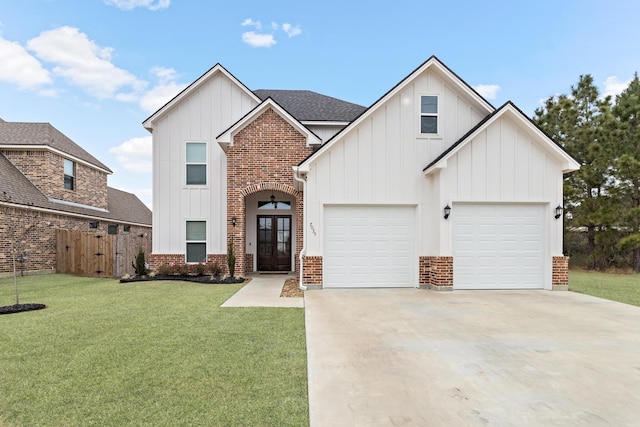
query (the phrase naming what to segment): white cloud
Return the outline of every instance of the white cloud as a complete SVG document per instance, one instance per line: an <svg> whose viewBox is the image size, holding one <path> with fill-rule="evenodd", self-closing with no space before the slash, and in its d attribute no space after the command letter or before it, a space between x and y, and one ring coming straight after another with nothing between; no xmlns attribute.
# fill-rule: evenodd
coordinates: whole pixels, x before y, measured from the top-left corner
<svg viewBox="0 0 640 427"><path fill-rule="evenodd" d="M111 62L113 48L104 48L99 46L76 28L65 26L43 33L27 42L27 48L35 53L41 60L54 63L53 73L64 78L71 84L82 88L97 98L109 98L116 97L117 92L123 88L128 88L137 91L144 89L146 83L138 79L128 71L117 67Z"/></svg>
<svg viewBox="0 0 640 427"><path fill-rule="evenodd" d="M176 72L173 68L155 67L151 71L156 77L158 79L158 83L153 88L142 95L139 101L141 107L147 112L152 113L156 111L168 102L188 85L176 82L177 76Z"/></svg>
<svg viewBox="0 0 640 427"><path fill-rule="evenodd" d="M44 68L38 60L27 52L20 44L0 38L0 70L0 81L3 81L15 84L22 89L35 89L41 86L52 82L49 71Z"/></svg>
<svg viewBox="0 0 640 427"><path fill-rule="evenodd" d="M259 21L254 21L254 20L250 18L246 18L241 24L241 26L252 26L256 28L257 30L261 30L262 26L261 22Z"/></svg>
<svg viewBox="0 0 640 427"><path fill-rule="evenodd" d="M603 97L610 95L614 98L625 90L628 86L631 80L623 82L619 81L618 76L610 76L605 79L604 85L604 90Z"/></svg>
<svg viewBox="0 0 640 427"><path fill-rule="evenodd" d="M253 47L270 47L276 44L275 37L271 34L262 34L251 31L250 32L246 32L242 34L242 40L246 43Z"/></svg>
<svg viewBox="0 0 640 427"><path fill-rule="evenodd" d="M116 7L122 10L131 10L138 7L144 7L150 10L156 10L168 8L170 4L170 0L108 0L104 0L105 4Z"/></svg>
<svg viewBox="0 0 640 427"><path fill-rule="evenodd" d="M500 90L500 86L498 85L487 85L481 84L473 87L477 92L485 98L491 100L496 99L498 91Z"/></svg>
<svg viewBox="0 0 640 427"><path fill-rule="evenodd" d="M142 137L132 138L115 147L112 148L108 151L116 155L116 159L119 165L123 167L127 171L139 173L146 173L152 171L152 138L151 135Z"/></svg>
<svg viewBox="0 0 640 427"><path fill-rule="evenodd" d="M288 23L283 23L282 25L282 29L289 37L293 37L298 35L302 33L302 30L299 25L295 26L295 27Z"/></svg>

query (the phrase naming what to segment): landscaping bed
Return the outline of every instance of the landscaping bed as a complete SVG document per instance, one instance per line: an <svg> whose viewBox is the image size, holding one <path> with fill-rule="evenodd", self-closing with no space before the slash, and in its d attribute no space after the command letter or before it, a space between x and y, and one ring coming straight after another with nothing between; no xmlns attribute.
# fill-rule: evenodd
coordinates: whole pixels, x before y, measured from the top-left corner
<svg viewBox="0 0 640 427"><path fill-rule="evenodd" d="M38 310L46 308L46 304L29 303L24 304L16 304L8 306L0 306L0 315L5 314L10 314L31 311Z"/></svg>
<svg viewBox="0 0 640 427"><path fill-rule="evenodd" d="M128 278L124 278L120 279L120 283L125 283L149 281L167 280L174 281L184 281L208 284L237 284L244 283L246 279L239 277L220 277L207 275L195 276L162 275L159 274L154 276L136 276Z"/></svg>

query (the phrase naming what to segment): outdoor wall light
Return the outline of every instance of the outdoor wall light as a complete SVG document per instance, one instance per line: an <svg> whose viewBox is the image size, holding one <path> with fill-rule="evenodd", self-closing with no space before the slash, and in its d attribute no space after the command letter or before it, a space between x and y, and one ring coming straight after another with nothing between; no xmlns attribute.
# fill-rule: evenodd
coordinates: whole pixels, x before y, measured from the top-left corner
<svg viewBox="0 0 640 427"><path fill-rule="evenodd" d="M444 208L444 218L445 220L449 218L451 211L451 207L447 204Z"/></svg>
<svg viewBox="0 0 640 427"><path fill-rule="evenodd" d="M97 221L90 221L89 224L89 228L92 229L97 229L99 224L99 222Z"/></svg>
<svg viewBox="0 0 640 427"><path fill-rule="evenodd" d="M233 227L236 227L237 220L236 216L233 216L231 219L231 223Z"/></svg>
<svg viewBox="0 0 640 427"><path fill-rule="evenodd" d="M558 205L555 209L555 219L559 219L561 215L562 217L563 207L561 205Z"/></svg>

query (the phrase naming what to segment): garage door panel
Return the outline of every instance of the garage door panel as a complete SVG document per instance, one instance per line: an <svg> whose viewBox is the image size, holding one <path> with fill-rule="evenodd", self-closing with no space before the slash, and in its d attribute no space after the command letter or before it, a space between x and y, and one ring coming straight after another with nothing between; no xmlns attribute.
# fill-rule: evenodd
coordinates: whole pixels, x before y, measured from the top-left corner
<svg viewBox="0 0 640 427"><path fill-rule="evenodd" d="M417 271L417 259L415 255L415 208L403 206L329 206L324 208L327 233L324 240L323 269L323 286L329 287L415 287L415 271Z"/></svg>
<svg viewBox="0 0 640 427"><path fill-rule="evenodd" d="M523 288L542 288L544 284L544 230L543 223L544 205L494 204L456 204L455 208L453 240L454 264L454 289L500 289Z"/></svg>

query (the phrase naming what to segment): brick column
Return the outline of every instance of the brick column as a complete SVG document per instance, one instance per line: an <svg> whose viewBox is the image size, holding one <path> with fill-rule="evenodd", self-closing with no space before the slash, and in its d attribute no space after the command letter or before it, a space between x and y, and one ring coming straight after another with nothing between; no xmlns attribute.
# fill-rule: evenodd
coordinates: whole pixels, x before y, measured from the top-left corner
<svg viewBox="0 0 640 427"><path fill-rule="evenodd" d="M449 291L453 290L453 257L449 256L427 256L419 258L419 284L421 288L427 288L442 291Z"/></svg>
<svg viewBox="0 0 640 427"><path fill-rule="evenodd" d="M323 260L322 256L303 256L303 280L305 285L310 285L313 287L320 287L323 282Z"/></svg>
<svg viewBox="0 0 640 427"><path fill-rule="evenodd" d="M552 290L568 290L569 281L568 278L568 268L569 256L553 256L552 265Z"/></svg>

